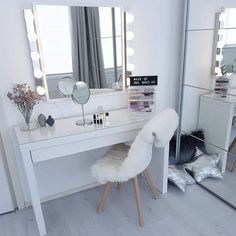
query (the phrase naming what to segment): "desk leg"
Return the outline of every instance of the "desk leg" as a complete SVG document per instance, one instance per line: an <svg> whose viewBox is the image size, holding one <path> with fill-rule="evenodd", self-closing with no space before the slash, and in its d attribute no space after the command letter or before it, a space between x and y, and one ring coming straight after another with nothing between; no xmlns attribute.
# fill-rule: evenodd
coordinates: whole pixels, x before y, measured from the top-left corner
<svg viewBox="0 0 236 236"><path fill-rule="evenodd" d="M169 144L162 148L153 148L153 151L152 160L148 168L148 170L153 180L156 187L157 187L158 191L162 193L166 193L167 192L168 180L168 173L169 155Z"/></svg>
<svg viewBox="0 0 236 236"><path fill-rule="evenodd" d="M30 193L32 206L33 208L35 217L39 232L40 236L44 236L47 234L45 224L41 206L39 194L37 186L36 177L35 178L34 168L33 164L31 160L31 155L29 151L22 151L23 162L24 164L26 176Z"/></svg>

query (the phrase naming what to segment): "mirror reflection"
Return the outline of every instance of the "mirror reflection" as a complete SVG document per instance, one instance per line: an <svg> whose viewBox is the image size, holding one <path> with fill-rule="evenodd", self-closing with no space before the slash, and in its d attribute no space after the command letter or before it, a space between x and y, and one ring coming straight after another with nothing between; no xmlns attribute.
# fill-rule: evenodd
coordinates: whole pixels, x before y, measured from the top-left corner
<svg viewBox="0 0 236 236"><path fill-rule="evenodd" d="M78 82L74 85L72 93L72 97L73 101L79 104L83 104L82 105L87 103L90 97L90 91L87 84L81 81Z"/></svg>
<svg viewBox="0 0 236 236"><path fill-rule="evenodd" d="M211 157L217 155L219 156L219 162L217 163L217 167L222 174L223 178L214 178L211 176L204 179L198 183L230 203L232 205L236 207L235 188L236 190L236 115L235 111L236 103L236 97L228 94L224 97L211 91L207 91L201 88L196 88L186 85L184 86L185 94L183 104L183 118L181 123L182 127L182 134L180 152L178 163L185 164L193 162L196 158L196 148L198 148L205 154Z"/></svg>
<svg viewBox="0 0 236 236"><path fill-rule="evenodd" d="M122 84L123 72L122 49L123 51L122 32L122 12L120 8L106 7L90 7L68 6L42 5L35 5L37 33L39 39L44 72L50 98L60 98L62 95L58 93L57 86L59 80L63 77L68 76L72 78L76 81L82 81L89 85L90 89L112 89L117 82ZM122 85L120 87L115 89L122 89Z"/></svg>
<svg viewBox="0 0 236 236"><path fill-rule="evenodd" d="M58 91L64 96L69 97L72 95L73 89L74 86L76 82L70 77L68 76L64 77L62 77L59 81L57 87Z"/></svg>
<svg viewBox="0 0 236 236"><path fill-rule="evenodd" d="M215 75L218 76L224 75L228 76L229 82L229 89L232 94L236 94L235 88L236 88L236 45L236 8L229 8L231 9L226 9L220 13L217 13L216 16L215 43L213 55L213 65L214 69L213 70Z"/></svg>
<svg viewBox="0 0 236 236"><path fill-rule="evenodd" d="M175 163L184 165L188 171L198 184L215 195L235 209L236 207L236 105L236 8L232 9L225 9L224 14L216 13L216 28L212 30L206 29L199 29L195 31L187 30L188 36L188 41L186 46L187 56L185 67L186 74L183 89L184 94L182 102L182 111L180 145L180 151ZM215 73L211 74L211 62L213 67ZM197 63L196 58L202 58L201 62ZM213 33L217 33L216 34L213 42L212 38ZM212 58L212 52L209 48L214 49ZM214 168L211 167L214 162ZM191 12L189 16L191 19Z"/></svg>

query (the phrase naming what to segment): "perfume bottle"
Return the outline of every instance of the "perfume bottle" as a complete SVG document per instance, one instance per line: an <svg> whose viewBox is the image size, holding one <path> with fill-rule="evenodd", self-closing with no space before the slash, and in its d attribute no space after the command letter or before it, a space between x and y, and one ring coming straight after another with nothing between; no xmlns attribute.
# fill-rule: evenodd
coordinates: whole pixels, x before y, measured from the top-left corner
<svg viewBox="0 0 236 236"><path fill-rule="evenodd" d="M98 114L99 122L101 119L103 123L104 122L105 116L103 108L103 106L98 106L97 110L98 108Z"/></svg>

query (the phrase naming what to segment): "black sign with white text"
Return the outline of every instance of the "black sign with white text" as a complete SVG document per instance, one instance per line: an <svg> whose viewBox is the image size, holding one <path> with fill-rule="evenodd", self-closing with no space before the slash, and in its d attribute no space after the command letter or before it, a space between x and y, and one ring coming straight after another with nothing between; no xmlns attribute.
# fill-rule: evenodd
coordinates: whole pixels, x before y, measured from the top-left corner
<svg viewBox="0 0 236 236"><path fill-rule="evenodd" d="M153 86L158 85L158 76L131 76L130 79L130 86Z"/></svg>

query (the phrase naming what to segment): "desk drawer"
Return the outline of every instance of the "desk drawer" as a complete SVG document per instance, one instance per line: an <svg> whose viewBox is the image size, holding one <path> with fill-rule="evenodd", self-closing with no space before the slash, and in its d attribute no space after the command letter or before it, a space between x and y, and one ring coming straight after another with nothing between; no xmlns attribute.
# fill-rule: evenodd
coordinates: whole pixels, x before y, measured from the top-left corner
<svg viewBox="0 0 236 236"><path fill-rule="evenodd" d="M107 135L105 136L92 138L84 140L76 141L59 145L52 146L41 149L39 149L31 150L32 160L35 163L52 159L64 156L71 155L76 153L83 152L95 149L112 145L119 143L130 141L134 140L140 130L141 129L135 129L137 130L132 130L115 134Z"/></svg>

